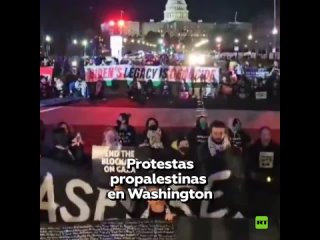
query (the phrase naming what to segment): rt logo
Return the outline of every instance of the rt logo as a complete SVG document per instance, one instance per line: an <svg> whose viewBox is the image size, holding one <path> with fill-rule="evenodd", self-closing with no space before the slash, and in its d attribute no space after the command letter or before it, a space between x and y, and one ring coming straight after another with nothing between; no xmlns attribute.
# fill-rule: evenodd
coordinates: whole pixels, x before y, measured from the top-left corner
<svg viewBox="0 0 320 240"><path fill-rule="evenodd" d="M266 216L256 216L255 219L255 229L264 230L268 229L268 217Z"/></svg>

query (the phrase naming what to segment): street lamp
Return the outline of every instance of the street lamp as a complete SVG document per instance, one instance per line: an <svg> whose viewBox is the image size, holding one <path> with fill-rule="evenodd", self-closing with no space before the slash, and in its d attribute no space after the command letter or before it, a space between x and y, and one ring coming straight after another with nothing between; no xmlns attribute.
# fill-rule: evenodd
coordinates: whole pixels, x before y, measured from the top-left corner
<svg viewBox="0 0 320 240"><path fill-rule="evenodd" d="M74 61L73 60L71 64L72 66L73 67L77 67L77 61L75 60Z"/></svg>
<svg viewBox="0 0 320 240"><path fill-rule="evenodd" d="M273 42L273 47L272 51L274 56L274 60L276 57L276 48L277 42L276 35L278 34L278 30L276 26L274 26L273 30L272 28Z"/></svg>
<svg viewBox="0 0 320 240"><path fill-rule="evenodd" d="M84 57L86 57L86 50L88 43L88 41L87 40L83 40L82 43L83 48L84 46Z"/></svg>
<svg viewBox="0 0 320 240"><path fill-rule="evenodd" d="M215 40L216 42L216 43L220 44L222 41L222 37L221 36L217 36Z"/></svg>
<svg viewBox="0 0 320 240"><path fill-rule="evenodd" d="M51 38L49 35L46 35L45 40L46 42L50 43L52 39Z"/></svg>
<svg viewBox="0 0 320 240"><path fill-rule="evenodd" d="M274 28L272 30L272 35L277 35L278 34L278 30L276 26L274 26Z"/></svg>
<svg viewBox="0 0 320 240"><path fill-rule="evenodd" d="M278 34L278 30L276 26L277 22L277 8L276 4L277 4L276 0L273 1L273 8L274 12L273 10L274 17L273 15L274 19L273 18L274 22L274 26L272 31L273 39L273 49L276 49L277 41L276 35ZM274 50L274 60L276 57L276 53Z"/></svg>
<svg viewBox="0 0 320 240"><path fill-rule="evenodd" d="M74 45L77 45L78 43L77 39L74 39L73 42Z"/></svg>
<svg viewBox="0 0 320 240"><path fill-rule="evenodd" d="M124 27L125 23L124 20L120 20L118 21L118 25L120 28Z"/></svg>
<svg viewBox="0 0 320 240"><path fill-rule="evenodd" d="M235 38L237 39L234 39L235 47L234 45L234 50L236 53L236 58L238 61L238 55L239 49L238 42L239 44L239 39Z"/></svg>
<svg viewBox="0 0 320 240"><path fill-rule="evenodd" d="M164 43L162 42L164 42L162 38L158 39L158 42L160 45Z"/></svg>
<svg viewBox="0 0 320 240"><path fill-rule="evenodd" d="M52 40L50 36L48 35L46 35L45 40L46 44L45 48L47 57L49 56L50 50L50 44Z"/></svg>
<svg viewBox="0 0 320 240"><path fill-rule="evenodd" d="M88 44L88 41L87 40L83 40L82 43L82 44L85 48Z"/></svg>
<svg viewBox="0 0 320 240"><path fill-rule="evenodd" d="M248 40L251 41L253 38L252 34L250 33L248 36Z"/></svg>

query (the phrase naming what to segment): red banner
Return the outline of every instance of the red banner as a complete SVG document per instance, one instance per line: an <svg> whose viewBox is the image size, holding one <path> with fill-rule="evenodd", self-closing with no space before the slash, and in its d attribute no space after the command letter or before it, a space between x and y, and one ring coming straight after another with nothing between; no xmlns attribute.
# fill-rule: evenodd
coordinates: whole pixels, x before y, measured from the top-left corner
<svg viewBox="0 0 320 240"><path fill-rule="evenodd" d="M40 76L43 76L47 77L51 79L53 74L53 67L40 67Z"/></svg>

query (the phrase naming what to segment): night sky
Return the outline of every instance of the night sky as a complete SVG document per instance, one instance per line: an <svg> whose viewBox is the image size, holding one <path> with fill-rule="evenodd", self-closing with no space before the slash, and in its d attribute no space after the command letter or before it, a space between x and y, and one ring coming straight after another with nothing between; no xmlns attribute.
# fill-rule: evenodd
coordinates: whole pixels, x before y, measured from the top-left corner
<svg viewBox="0 0 320 240"><path fill-rule="evenodd" d="M167 0L40 0L40 31L44 33L76 35L84 35L88 29L99 30L100 23L105 20L120 17L120 10L125 10L125 20L147 21L154 18L156 22L163 19L163 13ZM194 21L200 19L211 22L226 22L233 21L235 12L238 11L238 21L249 21L254 22L267 17L272 19L273 13L273 0L186 0L188 6L190 19Z"/></svg>

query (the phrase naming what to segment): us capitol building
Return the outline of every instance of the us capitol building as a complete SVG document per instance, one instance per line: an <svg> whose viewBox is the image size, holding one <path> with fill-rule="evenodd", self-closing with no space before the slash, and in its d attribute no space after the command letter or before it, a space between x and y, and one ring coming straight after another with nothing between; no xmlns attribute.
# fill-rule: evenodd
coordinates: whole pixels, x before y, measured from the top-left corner
<svg viewBox="0 0 320 240"><path fill-rule="evenodd" d="M124 26L122 30L122 35L127 36L145 36L149 31L161 33L162 37L165 33L169 33L171 37L172 36L183 37L188 35L193 38L200 38L207 37L208 34L216 29L222 29L227 30L231 28L248 33L252 30L252 25L249 23L238 22L224 23L223 24L203 22L201 19L196 22L192 22L189 17L189 12L187 6L186 0L168 0L165 7L164 16L163 20L160 22L156 22L152 19L148 22L126 21ZM101 26L102 32L109 32L109 24L104 22Z"/></svg>

